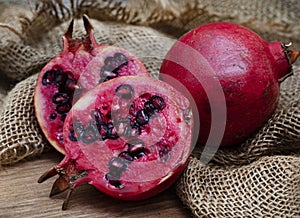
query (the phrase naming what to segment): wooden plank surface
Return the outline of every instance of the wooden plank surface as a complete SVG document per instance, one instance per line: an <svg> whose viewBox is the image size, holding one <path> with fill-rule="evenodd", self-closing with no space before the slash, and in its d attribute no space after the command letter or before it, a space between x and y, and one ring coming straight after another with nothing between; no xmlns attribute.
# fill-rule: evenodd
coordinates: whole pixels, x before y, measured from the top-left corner
<svg viewBox="0 0 300 218"><path fill-rule="evenodd" d="M0 170L0 218L37 217L105 217L109 218L116 217L162 217L183 218L191 216L190 212L185 208L176 195L174 187L156 196L146 200L135 202L127 202L114 199L109 197L87 184L83 184L76 188L71 198L68 210L62 212L61 208L66 192L54 197L49 198L49 193L56 177L48 180L41 184L37 184L37 180L40 175L58 163L63 157L54 151L43 155L37 159L24 162L8 167L2 167Z"/></svg>

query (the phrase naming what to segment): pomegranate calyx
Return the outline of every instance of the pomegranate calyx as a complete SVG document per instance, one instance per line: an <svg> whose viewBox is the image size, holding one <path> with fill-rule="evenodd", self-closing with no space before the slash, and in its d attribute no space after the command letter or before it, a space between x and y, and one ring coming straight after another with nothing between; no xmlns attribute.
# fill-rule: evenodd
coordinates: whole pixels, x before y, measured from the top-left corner
<svg viewBox="0 0 300 218"><path fill-rule="evenodd" d="M300 51L296 50L288 50L287 53L288 59L290 64L294 64L300 55Z"/></svg>
<svg viewBox="0 0 300 218"><path fill-rule="evenodd" d="M290 50L289 48L292 44L291 42L287 44L282 44L283 52L285 55L287 62L289 66L285 74L279 77L278 80L279 83L283 82L286 79L292 75L293 75L293 71L292 66L297 60L300 55L300 51L298 50Z"/></svg>
<svg viewBox="0 0 300 218"><path fill-rule="evenodd" d="M73 35L74 19L72 19L69 25L67 30L62 38L63 44L63 51L61 52L65 53L70 52L74 53L80 47L81 43L81 41L77 39L73 39Z"/></svg>
<svg viewBox="0 0 300 218"><path fill-rule="evenodd" d="M68 41L72 39L72 36L74 24L74 19L72 19L67 30L64 35L64 36Z"/></svg>
<svg viewBox="0 0 300 218"><path fill-rule="evenodd" d="M38 183L41 183L47 180L48 179L53 177L58 174L58 172L54 166L53 168L52 168L43 174L42 175L38 180Z"/></svg>
<svg viewBox="0 0 300 218"><path fill-rule="evenodd" d="M74 185L77 181L81 179L87 175L87 171L83 170L79 170L76 168L75 161L71 160L66 160L65 165L60 167L56 167L52 168L46 172L38 179L38 183L41 183L52 177L53 177L58 174L59 178L55 180L55 181L50 192L50 197L57 195L63 192L68 189L73 190L74 189L76 185ZM63 206L66 210L67 203L65 203L69 201L70 194L68 194L67 197L66 201L64 202Z"/></svg>
<svg viewBox="0 0 300 218"><path fill-rule="evenodd" d="M62 176L59 176L59 177L54 183L51 190L49 197L51 197L59 194L63 192L68 189L69 189L69 185L67 180Z"/></svg>
<svg viewBox="0 0 300 218"><path fill-rule="evenodd" d="M83 19L84 27L86 31L86 34L83 39L73 39L73 35L74 19L72 19L70 23L68 28L63 37L63 51L66 52L70 52L74 53L78 50L80 46L83 46L85 50L89 51L93 49L97 44L97 43L94 37L94 29L87 15L83 15Z"/></svg>
<svg viewBox="0 0 300 218"><path fill-rule="evenodd" d="M87 35L83 42L84 47L88 50L92 50L97 44L96 40L94 36L94 28L90 21L88 16L85 13L83 16L84 29L85 28Z"/></svg>
<svg viewBox="0 0 300 218"><path fill-rule="evenodd" d="M87 15L83 15L83 20L85 31L86 29L87 34L90 34L93 30L94 29Z"/></svg>
<svg viewBox="0 0 300 218"><path fill-rule="evenodd" d="M290 50L289 48L292 44L291 42L287 44L282 44L283 50L283 51L286 55L286 59L287 57L288 62L290 65L294 64L300 55L300 51L298 50Z"/></svg>
<svg viewBox="0 0 300 218"><path fill-rule="evenodd" d="M67 195L64 201L62 206L62 210L66 210L68 207L69 202L71 197L72 192L73 194L74 188L70 188L67 193Z"/></svg>

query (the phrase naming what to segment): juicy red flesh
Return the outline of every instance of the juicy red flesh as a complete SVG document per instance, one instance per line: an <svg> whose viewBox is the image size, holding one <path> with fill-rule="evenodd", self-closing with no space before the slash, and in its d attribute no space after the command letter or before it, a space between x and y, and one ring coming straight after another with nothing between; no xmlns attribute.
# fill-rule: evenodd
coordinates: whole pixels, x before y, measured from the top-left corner
<svg viewBox="0 0 300 218"><path fill-rule="evenodd" d="M117 188L122 188L124 187L121 182L120 179L123 172L126 171L127 166L133 161L138 159L146 155L150 152L145 148L145 144L142 140L138 139L136 139L126 143L125 147L127 147L127 151L124 151L119 154L118 157L114 157L109 161L108 165L109 171L105 176L109 183Z"/></svg>
<svg viewBox="0 0 300 218"><path fill-rule="evenodd" d="M133 139L125 144L125 147L127 147L127 151L122 151L118 156L118 158L112 158L108 165L110 170L106 177L110 184L115 186L117 188L122 188L123 186L119 180L121 176L122 172L126 170L127 166L130 162L138 159L150 152L145 147L145 143L140 139ZM159 96L155 95L147 94L147 97L152 96L144 102L144 108L135 111L135 105L131 103L130 107L129 122L126 123L131 126L125 126L126 132L128 132L128 129L138 129L138 134L140 135L144 126L148 124L151 117L152 116L165 108L165 103L163 98ZM117 87L116 91L116 95L120 98L130 99L133 95L132 94L134 91L133 87L127 84L122 85ZM165 150L164 147L160 147L160 159L168 154L161 155L161 150ZM117 120L116 123L119 124L125 119ZM131 137L131 134L124 134L123 136L127 137ZM114 164L116 160L120 164L114 165Z"/></svg>
<svg viewBox="0 0 300 218"><path fill-rule="evenodd" d="M53 107L49 107L49 109L52 108L52 111L49 111L49 120L50 124L53 120L60 119L63 123L67 114L70 110L73 102L78 96L74 95L75 91L80 92L82 91L78 88L80 84L72 85L76 83L76 81L73 77L71 72L64 72L60 67L56 67L52 69L47 71L46 71L42 78L42 85L50 88L58 90L53 96L51 101L54 105ZM61 142L63 142L62 133L62 128L59 128L57 134L57 139Z"/></svg>
<svg viewBox="0 0 300 218"><path fill-rule="evenodd" d="M152 95L149 93L145 93L140 100L145 104L141 104L141 102L131 103L129 111L130 112L128 117L119 119L113 122L111 115L113 111L109 111L105 115L97 108L91 112L92 120L85 126L75 118L75 122L70 127L68 136L71 141L75 142L80 141L86 144L92 143L98 140L114 140L119 139L120 136L127 138L134 138L141 135L152 116L154 116L165 108L166 104L163 98L157 95ZM121 177L121 173L125 170L127 165L132 161L136 160L150 152L144 147L145 143L140 139L133 139L125 144L127 150L121 152L117 158L114 157L108 164L110 171L106 176L107 181L113 180L115 182ZM133 96L134 91L133 87L127 84L122 85L117 87L115 91L118 98L129 99ZM159 156L164 162L167 161L170 148L165 146L159 141L158 145L159 147ZM113 165L112 170L110 166L118 160L119 165ZM123 131L119 131L121 124ZM175 145L177 141L173 141ZM117 184L121 184L119 180ZM143 109L136 109L141 108Z"/></svg>
<svg viewBox="0 0 300 218"><path fill-rule="evenodd" d="M72 39L73 21L63 38L64 45L62 52L45 66L39 75L35 89L35 106L37 118L41 127L51 144L64 154L65 150L65 157L62 162L40 177L38 182L42 182L49 178L58 174L59 178L54 182L50 196L56 195L70 188L62 208L66 209L72 190L80 184L87 182L110 196L126 200L137 200L147 198L156 194L169 187L179 176L187 162L190 153L192 149L192 136L193 120L189 100L171 86L151 77L140 60L124 49L106 45L98 45L93 36L93 29L86 16L84 16L84 25L87 31L86 37L82 40Z"/></svg>
<svg viewBox="0 0 300 218"><path fill-rule="evenodd" d="M70 161L73 161L77 170L87 172L83 180L90 183L105 193L114 197L127 200L136 200L146 198L155 194L168 187L172 184L182 171L186 163L191 149L192 133L192 120L185 120L185 115L191 110L187 99L167 84L153 78L131 76L127 77L121 77L104 83L91 90L74 105L67 117L64 129L64 136L66 148L66 157L56 168L61 170L69 166ZM77 180L72 187L78 186L82 180ZM63 177L68 179L68 173Z"/></svg>
<svg viewBox="0 0 300 218"><path fill-rule="evenodd" d="M62 137L62 133L64 121L73 104L86 92L99 84L121 76L134 75L150 76L142 62L136 57L125 49L113 46L97 44L94 38L92 27L87 18L83 18L87 34L83 40L72 38L73 22L71 22L68 30L63 38L63 51L46 65L42 70L38 78L35 90L35 105L36 115L41 128L49 142L60 152L64 154L64 141ZM80 140L92 143L94 139L90 135L95 129L93 123L88 126L86 126ZM103 131L107 132L111 130L111 123L102 124ZM117 136L114 133L104 135L103 137L113 138ZM77 140L75 132L69 135L73 140Z"/></svg>

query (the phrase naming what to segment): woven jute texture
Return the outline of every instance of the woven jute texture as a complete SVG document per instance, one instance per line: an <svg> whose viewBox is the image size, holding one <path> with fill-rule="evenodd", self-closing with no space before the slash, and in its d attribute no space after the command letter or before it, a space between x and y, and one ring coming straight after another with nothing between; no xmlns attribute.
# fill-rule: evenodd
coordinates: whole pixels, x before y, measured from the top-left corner
<svg viewBox="0 0 300 218"><path fill-rule="evenodd" d="M47 142L43 137L40 131L34 114L33 99L33 95L34 87L37 75L33 75L27 79L17 84L8 94L4 100L4 104L2 112L1 111L0 122L0 159L2 164L6 164L19 161L29 156L34 156L42 152Z"/></svg>
<svg viewBox="0 0 300 218"><path fill-rule="evenodd" d="M293 156L274 156L270 157L263 157L259 160L250 164L238 167L234 166L230 166L222 167L214 165L202 165L200 161L195 158L191 159L188 166L177 187L179 197L192 211L195 216L204 217L299 217L300 213L300 170L299 166L300 162L300 158Z"/></svg>
<svg viewBox="0 0 300 218"><path fill-rule="evenodd" d="M0 71L2 78L0 85L0 161L1 165L13 164L22 160L35 157L48 150L50 146L40 130L34 114L33 95L37 74L44 65L61 51L61 39L72 17L76 17L74 37L81 37L84 33L81 17L83 13L88 14L95 29L95 37L99 43L121 46L136 54L144 63L153 76L157 76L163 58L178 36L197 25L214 21L230 21L242 24L254 30L268 40L279 40L287 43L291 41L300 48L300 12L300 4L295 0L282 1L278 0L252 1L245 0L237 1L197 0L184 1L158 0L140 1L136 0L120 1L54 1L46 0L44 1L31 1L31 6L10 5L0 15ZM232 148L220 148L207 165L200 161L202 155L200 146L196 148L184 173L177 183L177 193L182 201L191 211L194 216L203 217L300 217L300 105L300 67L294 65L294 75L282 83L279 103L276 111L266 124L252 137L242 144Z"/></svg>

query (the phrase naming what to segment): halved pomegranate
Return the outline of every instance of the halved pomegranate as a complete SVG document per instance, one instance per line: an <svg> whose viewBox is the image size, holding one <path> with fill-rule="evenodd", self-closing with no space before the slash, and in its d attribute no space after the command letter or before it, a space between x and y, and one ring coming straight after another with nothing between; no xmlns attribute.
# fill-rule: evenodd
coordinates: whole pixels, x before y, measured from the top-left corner
<svg viewBox="0 0 300 218"><path fill-rule="evenodd" d="M170 186L178 177L185 167L192 148L192 138L193 118L190 113L190 103L184 96L168 84L153 78L134 76L126 76L117 78L102 84L93 89L78 100L66 117L64 128L64 138L66 155L62 162L40 177L39 183L59 173L59 177L54 184L50 196L54 195L70 188L70 192L63 206L66 209L70 194L74 188L83 182L87 182L108 195L125 200L139 200L155 195Z"/></svg>
<svg viewBox="0 0 300 218"><path fill-rule="evenodd" d="M36 82L34 101L36 116L40 126L46 137L55 148L62 153L64 153L63 136L63 124L66 116L75 101L88 90L103 82L119 76L132 75L137 75L150 76L142 62L134 55L122 48L118 47L99 44L95 41L93 28L86 15L83 18L84 24L87 34L84 39L72 39L73 24L72 20L69 27L63 38L63 49L61 53L50 61L41 71Z"/></svg>

